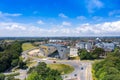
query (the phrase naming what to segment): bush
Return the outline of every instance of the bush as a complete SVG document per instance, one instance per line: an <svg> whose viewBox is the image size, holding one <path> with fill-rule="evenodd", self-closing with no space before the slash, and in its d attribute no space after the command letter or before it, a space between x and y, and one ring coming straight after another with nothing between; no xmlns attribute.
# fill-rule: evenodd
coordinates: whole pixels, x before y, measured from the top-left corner
<svg viewBox="0 0 120 80"><path fill-rule="evenodd" d="M0 80L5 80L5 75L1 73L0 74Z"/></svg>

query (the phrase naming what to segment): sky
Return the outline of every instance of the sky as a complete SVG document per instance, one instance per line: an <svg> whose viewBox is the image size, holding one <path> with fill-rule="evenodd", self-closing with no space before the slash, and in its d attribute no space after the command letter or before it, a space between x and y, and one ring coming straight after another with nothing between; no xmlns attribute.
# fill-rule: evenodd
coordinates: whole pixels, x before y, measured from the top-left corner
<svg viewBox="0 0 120 80"><path fill-rule="evenodd" d="M68 36L72 37L89 36L120 36L120 0L0 0L0 37L55 37Z"/></svg>

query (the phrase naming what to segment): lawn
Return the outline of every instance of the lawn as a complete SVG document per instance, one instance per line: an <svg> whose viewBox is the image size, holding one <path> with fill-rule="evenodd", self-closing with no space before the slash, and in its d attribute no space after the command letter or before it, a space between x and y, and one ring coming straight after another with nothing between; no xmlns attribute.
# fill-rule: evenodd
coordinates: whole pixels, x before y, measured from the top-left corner
<svg viewBox="0 0 120 80"><path fill-rule="evenodd" d="M37 65L37 62L35 61L33 62L28 62L27 65L28 67L32 67Z"/></svg>
<svg viewBox="0 0 120 80"><path fill-rule="evenodd" d="M33 43L23 43L22 46L23 51L28 50L36 47L31 44Z"/></svg>
<svg viewBox="0 0 120 80"><path fill-rule="evenodd" d="M63 75L64 74L68 74L74 71L74 68L72 66L64 64L48 64L47 66L52 69L57 70Z"/></svg>
<svg viewBox="0 0 120 80"><path fill-rule="evenodd" d="M78 56L74 57L70 57L70 60L80 60L80 57Z"/></svg>

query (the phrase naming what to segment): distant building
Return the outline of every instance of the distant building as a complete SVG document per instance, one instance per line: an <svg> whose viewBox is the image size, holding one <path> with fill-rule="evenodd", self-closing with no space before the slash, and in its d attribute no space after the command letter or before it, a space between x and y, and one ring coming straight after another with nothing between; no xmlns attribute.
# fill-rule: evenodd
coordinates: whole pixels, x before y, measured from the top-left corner
<svg viewBox="0 0 120 80"><path fill-rule="evenodd" d="M114 43L116 47L120 47L120 42L112 42Z"/></svg>
<svg viewBox="0 0 120 80"><path fill-rule="evenodd" d="M101 43L97 43L95 46L99 48L102 48L106 51L113 51L115 47L115 44L113 43L109 43L105 42L107 43L103 42Z"/></svg>
<svg viewBox="0 0 120 80"><path fill-rule="evenodd" d="M76 44L76 48L81 49L87 49L85 50L90 51L92 48L92 43L86 42L80 42Z"/></svg>
<svg viewBox="0 0 120 80"><path fill-rule="evenodd" d="M101 39L100 38L96 38L95 43L97 43L101 42Z"/></svg>
<svg viewBox="0 0 120 80"><path fill-rule="evenodd" d="M98 43L94 45L99 48L103 48L104 45L102 43Z"/></svg>
<svg viewBox="0 0 120 80"><path fill-rule="evenodd" d="M70 48L70 57L73 57L78 56L78 49L76 48Z"/></svg>
<svg viewBox="0 0 120 80"><path fill-rule="evenodd" d="M92 48L92 44L90 43L86 43L85 46L85 48L89 53Z"/></svg>
<svg viewBox="0 0 120 80"><path fill-rule="evenodd" d="M43 56L47 56L51 54L57 50L58 49L54 46L49 44L44 44L46 45L40 45L40 51L45 55Z"/></svg>
<svg viewBox="0 0 120 80"><path fill-rule="evenodd" d="M57 51L58 49L60 59L68 59L69 55L69 50L70 52L69 48L60 46L57 46Z"/></svg>
<svg viewBox="0 0 120 80"><path fill-rule="evenodd" d="M76 47L80 49L85 49L85 46L86 42L80 42L76 44Z"/></svg>
<svg viewBox="0 0 120 80"><path fill-rule="evenodd" d="M50 39L49 42L51 43L58 42L62 42L62 40Z"/></svg>
<svg viewBox="0 0 120 80"><path fill-rule="evenodd" d="M103 45L103 49L106 51L113 51L115 47L114 43L102 43Z"/></svg>
<svg viewBox="0 0 120 80"><path fill-rule="evenodd" d="M67 49L67 46L65 46L57 44L47 44L43 45L40 45L40 49L42 49L44 53L45 56L53 57L63 59L68 59L69 51L70 51L68 47Z"/></svg>

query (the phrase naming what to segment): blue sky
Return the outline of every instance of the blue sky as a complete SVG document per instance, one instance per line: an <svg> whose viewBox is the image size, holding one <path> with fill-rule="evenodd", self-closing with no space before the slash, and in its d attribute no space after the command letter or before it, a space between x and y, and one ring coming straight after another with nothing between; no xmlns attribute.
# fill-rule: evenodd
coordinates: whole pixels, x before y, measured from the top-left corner
<svg viewBox="0 0 120 80"><path fill-rule="evenodd" d="M3 37L11 36L12 37L22 37L29 36L33 37L50 36L120 36L120 5L119 7L120 0L1 0L0 3L0 36Z"/></svg>

